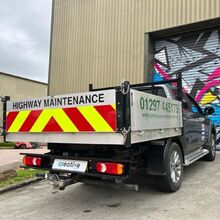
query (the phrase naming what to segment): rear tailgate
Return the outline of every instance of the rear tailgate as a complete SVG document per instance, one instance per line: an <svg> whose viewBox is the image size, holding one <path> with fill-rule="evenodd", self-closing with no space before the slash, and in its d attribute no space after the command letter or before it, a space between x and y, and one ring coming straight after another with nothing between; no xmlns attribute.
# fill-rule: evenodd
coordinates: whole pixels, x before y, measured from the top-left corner
<svg viewBox="0 0 220 220"><path fill-rule="evenodd" d="M30 141L43 142L70 143L109 144L124 144L123 135L116 133L117 129L116 110L116 89L111 89L109 90L104 90L93 92L80 93L33 99L29 99L16 101L8 101L7 104L6 131L7 132L6 139L8 141Z"/></svg>

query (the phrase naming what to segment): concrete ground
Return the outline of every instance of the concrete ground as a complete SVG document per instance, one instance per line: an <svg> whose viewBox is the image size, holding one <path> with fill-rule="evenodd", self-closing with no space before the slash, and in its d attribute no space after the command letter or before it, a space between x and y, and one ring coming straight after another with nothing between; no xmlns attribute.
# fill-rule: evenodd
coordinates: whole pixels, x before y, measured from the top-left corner
<svg viewBox="0 0 220 220"><path fill-rule="evenodd" d="M38 183L6 193L0 195L0 211L2 220L19 219L25 220L26 219L89 219L110 219L119 220L148 219L187 219L212 220L220 218L220 154L218 153L215 162L207 162L201 160L190 166L184 169L184 175L182 187L178 192L172 194L159 192L152 186L149 178L144 176L134 176L133 179L137 181L141 179L140 191L136 192L122 190L118 190L104 187L87 185L79 183L68 187L63 191L53 194L51 192L53 187L44 182Z"/></svg>

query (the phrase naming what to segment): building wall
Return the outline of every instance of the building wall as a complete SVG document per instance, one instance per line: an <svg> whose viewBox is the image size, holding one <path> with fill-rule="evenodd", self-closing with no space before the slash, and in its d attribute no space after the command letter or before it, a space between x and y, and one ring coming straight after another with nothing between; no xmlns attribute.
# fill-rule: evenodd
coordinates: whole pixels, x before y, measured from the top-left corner
<svg viewBox="0 0 220 220"><path fill-rule="evenodd" d="M99 87L117 85L124 79L131 81L133 83L144 81L144 33L168 28L213 18L220 17L220 0L118 0L54 0L53 5L53 17L50 66L49 89L49 94L53 95L79 91L84 91L88 89L88 84L93 83L95 87Z"/></svg>
<svg viewBox="0 0 220 220"><path fill-rule="evenodd" d="M2 73L0 73L0 96L10 96L12 100L16 100L25 98L38 97L43 97L47 95L47 84L22 78ZM1 133L3 114L3 107L1 101L0 103L0 131Z"/></svg>

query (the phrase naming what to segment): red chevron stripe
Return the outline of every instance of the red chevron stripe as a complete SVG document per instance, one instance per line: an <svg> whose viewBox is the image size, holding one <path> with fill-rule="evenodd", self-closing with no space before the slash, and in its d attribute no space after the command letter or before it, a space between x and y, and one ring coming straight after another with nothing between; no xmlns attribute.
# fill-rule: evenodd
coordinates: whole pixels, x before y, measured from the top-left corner
<svg viewBox="0 0 220 220"><path fill-rule="evenodd" d="M77 108L65 108L63 109L64 111L76 127L79 131L95 131L94 129L88 122L80 112Z"/></svg>
<svg viewBox="0 0 220 220"><path fill-rule="evenodd" d="M29 132L32 127L38 118L42 111L43 110L32 110L21 127L19 130L19 132Z"/></svg>
<svg viewBox="0 0 220 220"><path fill-rule="evenodd" d="M48 123L46 125L43 130L43 132L63 132L63 129L62 129L54 118L53 116L52 116Z"/></svg>
<svg viewBox="0 0 220 220"><path fill-rule="evenodd" d="M111 127L115 132L116 130L116 112L114 108L110 105L105 105L101 106L94 106L95 108L98 112Z"/></svg>
<svg viewBox="0 0 220 220"><path fill-rule="evenodd" d="M6 118L6 130L8 131L13 122L17 116L19 112L9 112Z"/></svg>

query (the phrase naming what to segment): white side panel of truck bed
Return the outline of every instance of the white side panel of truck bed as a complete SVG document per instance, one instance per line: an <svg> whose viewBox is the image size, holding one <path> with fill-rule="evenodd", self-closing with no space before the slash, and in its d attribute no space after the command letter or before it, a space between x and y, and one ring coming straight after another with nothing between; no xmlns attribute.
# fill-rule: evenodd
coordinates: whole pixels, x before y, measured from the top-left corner
<svg viewBox="0 0 220 220"><path fill-rule="evenodd" d="M174 136L181 135L182 119L182 109L181 102L174 100L166 98L135 90L131 89L131 142L134 143L151 140Z"/></svg>

